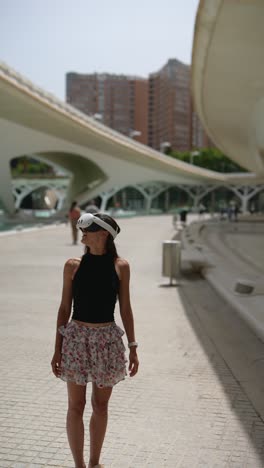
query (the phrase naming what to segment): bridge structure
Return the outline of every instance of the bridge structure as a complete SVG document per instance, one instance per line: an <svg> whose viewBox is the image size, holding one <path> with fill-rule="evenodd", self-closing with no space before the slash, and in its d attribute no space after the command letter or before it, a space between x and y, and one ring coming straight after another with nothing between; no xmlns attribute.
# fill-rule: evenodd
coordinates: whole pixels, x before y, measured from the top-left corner
<svg viewBox="0 0 264 468"><path fill-rule="evenodd" d="M71 181L70 177L36 177L17 177L12 179L12 190L16 211L21 208L24 199L35 191L41 188L52 191L57 200L56 209L58 211L63 209ZM208 184L194 185L177 183L176 188L186 193L191 201L194 211L198 210L199 206L203 201L204 197L216 190L222 188L228 189L236 198L240 200L240 210L244 213L247 211L250 200L264 189L264 184L257 184L253 186L241 186L233 184L226 185ZM135 184L130 186L140 193L144 202L143 207L145 213L150 213L154 200L165 192L176 185L165 182L148 182L140 184ZM108 191L99 193L101 201L99 206L102 211L106 211L109 200L116 195L120 191L120 187L117 186Z"/></svg>

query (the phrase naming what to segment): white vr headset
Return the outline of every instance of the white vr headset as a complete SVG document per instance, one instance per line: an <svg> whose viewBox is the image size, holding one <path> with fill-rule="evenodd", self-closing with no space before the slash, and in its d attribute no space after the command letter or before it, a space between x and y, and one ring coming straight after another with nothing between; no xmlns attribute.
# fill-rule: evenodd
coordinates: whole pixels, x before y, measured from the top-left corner
<svg viewBox="0 0 264 468"><path fill-rule="evenodd" d="M104 229L108 231L112 236L114 240L118 233L112 226L98 217L90 213L85 213L78 219L77 224L77 228L87 232L94 232L98 231L103 228Z"/></svg>

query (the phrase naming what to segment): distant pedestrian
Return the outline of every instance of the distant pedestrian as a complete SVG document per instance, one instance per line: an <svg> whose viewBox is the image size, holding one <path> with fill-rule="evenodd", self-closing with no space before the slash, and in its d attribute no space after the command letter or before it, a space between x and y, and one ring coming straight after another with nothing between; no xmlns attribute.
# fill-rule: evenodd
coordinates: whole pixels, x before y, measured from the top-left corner
<svg viewBox="0 0 264 468"><path fill-rule="evenodd" d="M206 208L201 202L198 207L199 219L202 219L205 212L206 212Z"/></svg>
<svg viewBox="0 0 264 468"><path fill-rule="evenodd" d="M81 214L81 211L76 201L73 201L71 205L70 209L68 213L68 217L70 221L71 225L72 232L72 236L73 244L76 245L78 240L78 235L77 222Z"/></svg>
<svg viewBox="0 0 264 468"><path fill-rule="evenodd" d="M230 204L227 208L227 213L228 219L231 223L233 216L233 209L231 205Z"/></svg>
<svg viewBox="0 0 264 468"><path fill-rule="evenodd" d="M186 207L182 207L180 210L180 220L183 226L184 225L185 225L187 221L187 219L188 209Z"/></svg>
<svg viewBox="0 0 264 468"><path fill-rule="evenodd" d="M236 223L238 221L239 207L237 202L236 201L234 208L234 219Z"/></svg>
<svg viewBox="0 0 264 468"><path fill-rule="evenodd" d="M94 200L91 200L85 208L85 211L86 213L90 213L94 214L99 212L100 211L96 204Z"/></svg>
<svg viewBox="0 0 264 468"><path fill-rule="evenodd" d="M224 220L227 213L227 206L225 201L221 200L220 200L219 204L220 216L220 220Z"/></svg>
<svg viewBox="0 0 264 468"><path fill-rule="evenodd" d="M55 351L51 363L55 376L67 381L68 397L67 430L68 439L74 460L76 468L85 468L84 453L84 429L83 416L86 400L86 387L88 382L92 382L92 413L90 423L90 456L88 468L103 467L99 461L107 425L108 409L108 403L114 386L126 377L126 364L125 349L122 338L124 331L115 323L114 316L115 303L118 296L121 316L128 340L129 356L129 373L132 378L138 371L137 343L135 339L133 314L130 303L129 286L129 263L118 256L114 242L115 237L121 230L113 218L104 214L83 214L78 221L77 225L82 232L82 242L86 247L86 253L80 258L69 259L65 264L62 298L58 313ZM73 299L73 314L70 322L71 309Z"/></svg>
<svg viewBox="0 0 264 468"><path fill-rule="evenodd" d="M249 210L250 214L254 214L255 212L256 211L254 202L253 201L250 205L250 206Z"/></svg>

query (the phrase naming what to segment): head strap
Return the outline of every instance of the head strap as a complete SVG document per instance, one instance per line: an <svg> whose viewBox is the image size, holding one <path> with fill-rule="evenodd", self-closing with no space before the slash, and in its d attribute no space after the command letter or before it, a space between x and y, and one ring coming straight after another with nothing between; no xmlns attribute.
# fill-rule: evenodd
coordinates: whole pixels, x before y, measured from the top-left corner
<svg viewBox="0 0 264 468"><path fill-rule="evenodd" d="M101 227L109 232L112 236L114 240L118 233L112 226L98 217L90 213L85 213L87 214L83 214L78 220L77 223L77 227L80 228L85 228L89 227L92 223L95 223Z"/></svg>

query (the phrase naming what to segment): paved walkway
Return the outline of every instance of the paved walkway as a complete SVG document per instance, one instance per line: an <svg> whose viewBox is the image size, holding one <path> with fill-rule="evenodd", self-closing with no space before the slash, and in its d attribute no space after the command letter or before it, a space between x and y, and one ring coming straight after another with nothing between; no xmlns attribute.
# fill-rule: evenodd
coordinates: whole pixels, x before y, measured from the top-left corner
<svg viewBox="0 0 264 468"><path fill-rule="evenodd" d="M161 242L172 237L172 220L170 216L120 220L122 231L118 243L120 253L130 261L132 273L131 290L141 367L139 375L116 385L111 401L109 425L102 456L106 468L226 468L264 468L264 426L236 376L236 362L241 366L248 346L255 350L256 357L264 354L264 346L200 276L185 277L178 288L159 287L160 282L167 283L161 276ZM0 397L0 467L73 467L65 431L65 421L67 398L65 383L52 376L50 365L53 348L56 316L61 294L62 270L65 260L82 252L82 246L70 246L69 227L59 226L28 233L24 233L0 238L1 260L0 264L1 286L0 306L1 310L0 351L1 366ZM90 413L89 396L91 391L89 386L85 415L87 429ZM227 357L232 355L236 357L231 366ZM88 431L85 449L88 455Z"/></svg>

